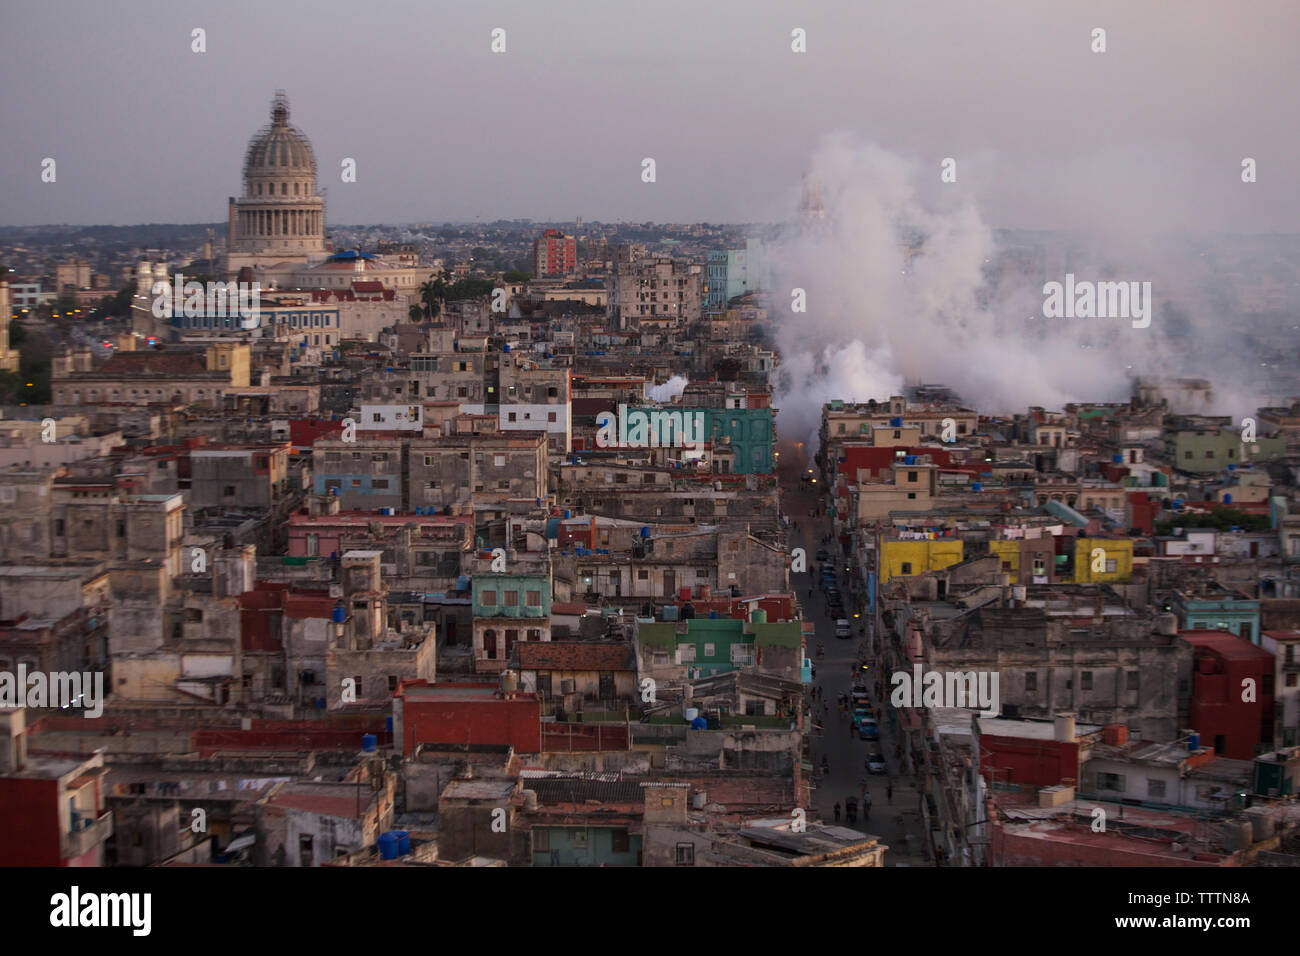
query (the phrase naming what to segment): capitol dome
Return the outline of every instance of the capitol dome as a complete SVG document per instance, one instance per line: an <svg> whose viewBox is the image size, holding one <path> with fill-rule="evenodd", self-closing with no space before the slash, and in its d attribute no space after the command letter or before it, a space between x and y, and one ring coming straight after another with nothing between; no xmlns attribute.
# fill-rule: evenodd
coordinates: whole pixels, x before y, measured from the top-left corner
<svg viewBox="0 0 1300 956"><path fill-rule="evenodd" d="M271 122L252 137L245 154L242 197L231 199L227 269L233 272L245 265L264 266L273 259L312 258L324 252L324 200L316 193L317 162L309 139L289 122L289 103L284 91L276 91L271 106Z"/></svg>
<svg viewBox="0 0 1300 956"><path fill-rule="evenodd" d="M287 95L278 90L272 102L270 125L264 127L251 139L245 155L244 178L248 190L245 195L310 195L314 193L317 165L311 143L303 133L289 123L289 105ZM277 183L289 182L291 189L270 192L265 185L272 182ZM256 188L259 183L264 187L260 194ZM298 185L298 192L292 192L292 185Z"/></svg>

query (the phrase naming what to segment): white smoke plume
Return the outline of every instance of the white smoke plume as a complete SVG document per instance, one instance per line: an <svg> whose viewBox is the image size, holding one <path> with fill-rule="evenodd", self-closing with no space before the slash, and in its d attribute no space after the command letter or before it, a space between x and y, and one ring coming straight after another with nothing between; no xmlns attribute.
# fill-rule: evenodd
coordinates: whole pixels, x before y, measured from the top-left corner
<svg viewBox="0 0 1300 956"><path fill-rule="evenodd" d="M941 383L951 387L982 414L1020 414L1033 404L1056 410L1068 402L1127 401L1134 375L1200 375L1224 382L1218 413L1250 414L1255 396L1218 363L1187 362L1186 327L1177 349L1169 346L1167 318L1179 312L1197 332L1198 345L1215 349L1210 340L1223 334L1221 316L1206 317L1194 295L1177 296L1188 252L1166 240L1125 233L1119 242L1093 233L1038 272L989 288L985 264L999 261L994 231L977 210L970 188L938 187L939 164L921 166L873 145L837 134L813 156L808 181L819 185L826 217L805 227L793 222L770 248L772 305L783 362L776 397L784 436L814 442L822 404L829 400L861 401L899 395L904 384ZM1048 319L1043 316L1043 278L1062 280L1067 270L1094 281L1147 280L1154 284L1155 327L1136 330L1128 319ZM806 290L807 313L791 312L793 289ZM928 203L920 197L927 190L939 198ZM909 259L909 239L919 250Z"/></svg>
<svg viewBox="0 0 1300 956"><path fill-rule="evenodd" d="M655 402L672 402L680 396L689 382L688 378L676 374L664 384L653 386L648 389L648 397Z"/></svg>

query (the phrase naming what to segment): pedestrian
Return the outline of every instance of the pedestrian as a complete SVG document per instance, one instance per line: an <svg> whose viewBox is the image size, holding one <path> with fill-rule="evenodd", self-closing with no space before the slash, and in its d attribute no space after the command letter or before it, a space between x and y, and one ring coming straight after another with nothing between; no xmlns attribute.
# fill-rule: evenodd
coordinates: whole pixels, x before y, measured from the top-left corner
<svg viewBox="0 0 1300 956"><path fill-rule="evenodd" d="M869 815L872 804L872 799L871 795L864 786L863 806L864 808L864 817Z"/></svg>
<svg viewBox="0 0 1300 956"><path fill-rule="evenodd" d="M856 729L857 731L856 724L850 723L850 733L851 739L856 737Z"/></svg>
<svg viewBox="0 0 1300 956"><path fill-rule="evenodd" d="M841 804L837 801L834 805L833 809L834 813L834 818L835 822L839 822L841 814Z"/></svg>
<svg viewBox="0 0 1300 956"><path fill-rule="evenodd" d="M892 781L888 781L886 785L887 804L892 806Z"/></svg>

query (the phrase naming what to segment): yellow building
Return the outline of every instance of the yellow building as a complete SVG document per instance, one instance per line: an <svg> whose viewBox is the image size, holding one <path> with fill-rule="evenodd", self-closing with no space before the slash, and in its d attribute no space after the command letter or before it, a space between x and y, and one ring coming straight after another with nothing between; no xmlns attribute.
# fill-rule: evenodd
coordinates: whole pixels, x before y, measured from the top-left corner
<svg viewBox="0 0 1300 956"><path fill-rule="evenodd" d="M237 387L249 387L251 371L251 349L249 345L240 343L218 343L209 346L206 351L205 364L208 371L215 372L230 372L230 385Z"/></svg>
<svg viewBox="0 0 1300 956"><path fill-rule="evenodd" d="M1133 543L1131 539L1100 539L1079 537L1076 541L1074 559L1074 583L1102 583L1125 582L1130 579L1133 565Z"/></svg>
<svg viewBox="0 0 1300 956"><path fill-rule="evenodd" d="M881 576L882 584L895 577L920 575L924 572L948 567L963 561L963 542L956 538L927 540L884 540L881 545L882 569Z"/></svg>

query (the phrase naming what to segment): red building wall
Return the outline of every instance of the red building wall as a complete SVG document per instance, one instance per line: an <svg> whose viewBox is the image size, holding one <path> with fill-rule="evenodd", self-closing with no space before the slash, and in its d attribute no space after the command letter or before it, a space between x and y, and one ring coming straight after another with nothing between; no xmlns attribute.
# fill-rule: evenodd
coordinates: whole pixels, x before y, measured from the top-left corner
<svg viewBox="0 0 1300 956"><path fill-rule="evenodd" d="M49 779L0 777L0 866L59 866L63 864L60 856L62 835L59 824L58 793L58 780Z"/></svg>
<svg viewBox="0 0 1300 956"><path fill-rule="evenodd" d="M1251 760L1255 756L1257 744L1272 742L1274 700L1271 684L1266 686L1265 677L1271 679L1274 671L1273 654L1235 635L1216 631L1183 631L1179 635L1194 648L1192 695L1189 712L1191 728L1200 734L1202 746L1213 747L1219 755L1235 759ZM1244 683L1248 678L1254 681L1254 701L1243 701ZM1221 737L1221 747L1215 741Z"/></svg>
<svg viewBox="0 0 1300 956"><path fill-rule="evenodd" d="M520 694L511 700L486 696L480 699L435 698L403 695L399 687L402 698L402 746L404 754L411 755L420 743L492 746L513 746L518 753L538 753L542 751L540 698L532 694ZM490 686L484 693L491 694Z"/></svg>
<svg viewBox="0 0 1300 956"><path fill-rule="evenodd" d="M1077 743L981 735L979 739L981 772L991 782L1053 786L1058 785L1067 779L1077 782L1079 775L1079 747Z"/></svg>

